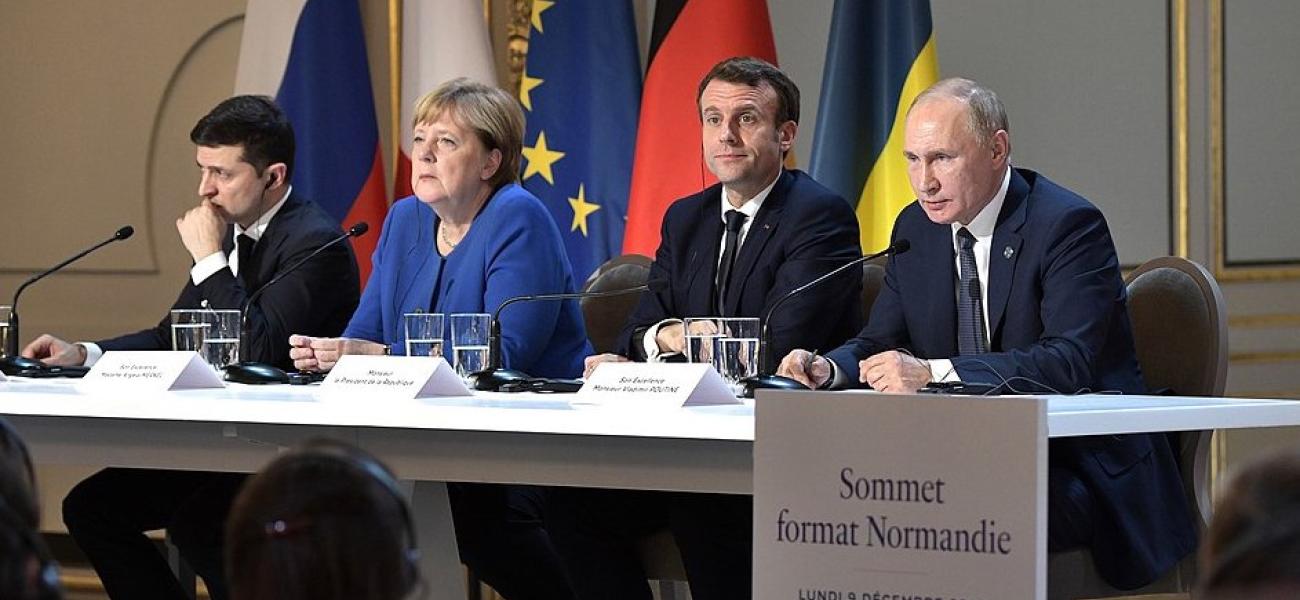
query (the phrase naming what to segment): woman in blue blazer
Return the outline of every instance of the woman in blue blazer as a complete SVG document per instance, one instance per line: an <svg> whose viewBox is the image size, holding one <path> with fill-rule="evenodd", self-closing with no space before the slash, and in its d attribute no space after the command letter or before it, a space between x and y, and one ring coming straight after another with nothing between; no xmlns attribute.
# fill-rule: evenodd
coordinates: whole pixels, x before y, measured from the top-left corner
<svg viewBox="0 0 1300 600"><path fill-rule="evenodd" d="M493 312L505 299L520 295L576 291L576 286L558 229L539 200L518 185L524 118L517 101L500 89L457 78L419 99L414 115L411 182L415 195L396 202L389 211L373 261L373 270L358 307L341 338L290 337L291 355L298 369L329 370L341 355L402 353L404 349L404 312L476 313ZM571 589L541 521L544 490L530 487L481 484L449 484L449 495L462 559L508 600L573 597ZM503 366L540 377L578 377L583 371L583 358L591 352L577 301L518 303L501 312Z"/></svg>

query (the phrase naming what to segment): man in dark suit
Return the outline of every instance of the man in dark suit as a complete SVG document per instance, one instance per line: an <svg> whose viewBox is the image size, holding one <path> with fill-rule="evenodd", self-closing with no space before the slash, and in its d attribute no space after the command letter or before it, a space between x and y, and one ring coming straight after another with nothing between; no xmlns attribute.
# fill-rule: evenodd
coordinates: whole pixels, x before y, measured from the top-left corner
<svg viewBox="0 0 1300 600"><path fill-rule="evenodd" d="M588 371L607 360L678 360L685 348L683 317L763 317L775 301L792 289L860 256L857 220L848 203L801 172L782 169L783 159L796 138L799 105L798 88L774 66L753 58L732 58L718 64L702 79L697 99L702 123L704 159L721 183L675 202L667 211L650 277L670 282L668 289L643 296L620 338L620 354L589 357ZM752 503L748 496L557 489L552 528L580 598L651 598L635 547L638 538L668 526L682 553L694 599L750 598ZM789 301L772 320L774 357L797 346L832 347L842 342L860 321L861 273L850 273Z"/></svg>
<svg viewBox="0 0 1300 600"><path fill-rule="evenodd" d="M796 349L784 358L779 371L812 387L870 387L884 392L912 393L932 382L988 383L999 391L1072 394L1085 392L1146 393L1136 358L1117 255L1103 215L1091 203L1033 171L1009 166L1010 142L1005 111L993 91L966 79L947 79L936 84L916 98L907 116L904 145L911 182L919 200L898 215L892 238L910 240L911 251L893 257L886 270L885 283L864 329L848 343L822 356ZM1049 446L1049 551L1089 546L1101 575L1118 588L1133 589L1153 580L1194 548L1192 523L1166 436L1139 435L1053 439Z"/></svg>
<svg viewBox="0 0 1300 600"><path fill-rule="evenodd" d="M337 224L320 207L292 193L289 181L292 174L295 142L291 124L270 98L240 95L222 102L198 122L191 133L200 170L200 203L175 222L183 245L196 263L173 308L242 309L251 294L282 271L341 233ZM221 533L226 513L244 475L112 468L101 471L77 485L63 502L63 517L71 534L92 562L111 598L185 598L184 592L144 532L165 528L197 573L203 577L214 598L225 598L221 553ZM241 358L290 367L288 336L296 331L331 337L342 332L359 299L359 275L351 248L342 243L318 255L268 289L248 310L249 335L240 349ZM25 348L23 354L50 364L92 364L104 351L171 349L170 319L166 316L156 327L98 342L72 344L44 334Z"/></svg>

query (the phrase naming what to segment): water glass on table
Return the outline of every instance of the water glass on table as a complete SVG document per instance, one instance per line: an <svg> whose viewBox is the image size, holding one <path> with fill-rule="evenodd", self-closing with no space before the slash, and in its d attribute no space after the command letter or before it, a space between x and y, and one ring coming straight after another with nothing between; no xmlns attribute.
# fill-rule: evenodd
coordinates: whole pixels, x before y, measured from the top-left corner
<svg viewBox="0 0 1300 600"><path fill-rule="evenodd" d="M716 339L721 336L719 325L720 317L704 317L702 318L686 318L683 322L687 361L691 363L712 364L717 370L718 366L716 359Z"/></svg>
<svg viewBox="0 0 1300 600"><path fill-rule="evenodd" d="M11 311L11 306L5 305L0 305L0 358L7 358L7 348L9 332L9 322Z"/></svg>
<svg viewBox="0 0 1300 600"><path fill-rule="evenodd" d="M449 315L454 363L457 373L467 380L470 374L486 368L488 364L489 346L489 335L491 315L484 313L457 313Z"/></svg>
<svg viewBox="0 0 1300 600"><path fill-rule="evenodd" d="M406 356L435 357L444 357L443 349L445 316L441 313L405 313L404 318L405 324Z"/></svg>
<svg viewBox="0 0 1300 600"><path fill-rule="evenodd" d="M717 328L719 335L715 339L715 354L714 363L719 373L738 395L743 389L742 380L758 375L758 361L760 337L759 318L737 317L735 318L721 318L717 320Z"/></svg>
<svg viewBox="0 0 1300 600"><path fill-rule="evenodd" d="M171 320L173 349L180 351L193 350L215 369L219 370L228 365L239 361L241 312L233 309L178 309L171 311Z"/></svg>

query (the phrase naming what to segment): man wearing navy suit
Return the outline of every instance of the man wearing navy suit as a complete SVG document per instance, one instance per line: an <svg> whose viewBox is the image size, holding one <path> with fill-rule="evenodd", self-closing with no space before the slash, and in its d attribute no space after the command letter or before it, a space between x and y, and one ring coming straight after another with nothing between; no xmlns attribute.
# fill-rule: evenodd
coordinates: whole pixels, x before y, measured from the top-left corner
<svg viewBox="0 0 1300 600"><path fill-rule="evenodd" d="M253 292L279 275L285 276L247 309L248 336L239 354L250 360L290 367L288 335L303 331L325 336L341 333L359 299L359 276L353 252L345 243L331 247L290 273L286 269L341 234L338 224L321 208L291 191L296 136L286 116L270 97L241 95L223 101L197 122L191 133L199 173L198 204L175 221L180 243L195 262L173 309L242 309ZM62 513L70 534L88 557L111 599L181 599L189 597L145 532L165 528L187 562L205 582L212 599L226 599L221 545L225 517L245 475L233 473L107 468L75 485L63 502ZM93 364L104 351L171 349L169 314L154 327L93 343L73 344L47 334L29 344L23 354L50 364Z"/></svg>
<svg viewBox="0 0 1300 600"><path fill-rule="evenodd" d="M1103 215L1086 200L1030 170L1010 167L1006 111L993 91L967 79L947 79L918 95L907 116L904 146L911 183L918 199L897 217L892 238L910 240L911 251L893 257L866 327L853 339L823 356L797 349L784 357L779 372L813 387L870 387L883 392L912 393L932 382L962 382L992 385L998 391L1072 394L1088 392L1147 393L1136 358L1117 255ZM1049 446L1049 551L1088 546L1101 575L1117 588L1134 589L1157 578L1195 547L1192 523L1166 436L1138 435L1053 439Z"/></svg>
<svg viewBox="0 0 1300 600"><path fill-rule="evenodd" d="M670 282L665 290L643 296L620 338L620 354L588 357L587 372L607 360L679 360L685 345L682 318L715 316L762 317L777 299L796 287L860 256L857 221L850 204L801 172L782 169L783 158L795 142L799 106L798 88L774 66L754 58L731 58L715 66L702 80L698 94L705 161L721 183L671 204L663 220L660 243L649 277ZM681 550L693 599L750 598L752 563L752 502L748 496L558 489L552 505L551 532L563 556L580 599L650 599L650 591L636 551L636 542L646 534L665 527L672 531ZM844 341L860 321L861 276L851 273L786 302L771 321L775 357L799 346L830 348Z"/></svg>

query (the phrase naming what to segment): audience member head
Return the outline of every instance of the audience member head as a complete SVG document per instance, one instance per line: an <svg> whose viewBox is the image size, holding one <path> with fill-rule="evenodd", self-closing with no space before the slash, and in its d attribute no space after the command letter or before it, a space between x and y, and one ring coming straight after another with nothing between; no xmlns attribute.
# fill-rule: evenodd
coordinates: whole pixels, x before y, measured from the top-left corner
<svg viewBox="0 0 1300 600"><path fill-rule="evenodd" d="M753 197L774 181L780 172L785 155L794 144L799 116L799 92L797 86L780 70L763 60L751 57L733 57L718 63L701 79L696 99L702 126L702 150L709 169L732 195L727 198L735 207Z"/></svg>
<svg viewBox="0 0 1300 600"><path fill-rule="evenodd" d="M1011 148L1006 113L1001 102L992 90L968 79L951 78L937 82L916 97L909 109L905 125L903 150L910 182L921 206L930 220L935 223L968 225L996 196L1008 167Z"/></svg>
<svg viewBox="0 0 1300 600"><path fill-rule="evenodd" d="M391 471L366 452L339 442L315 440L278 458L247 482L235 500L226 528L226 564L231 596L235 600L399 600L407 597L419 581L414 529L405 501Z"/></svg>
<svg viewBox="0 0 1300 600"><path fill-rule="evenodd" d="M61 598L58 569L39 533L39 509L36 498L34 473L26 445L6 421L0 419L0 598L18 600L56 600Z"/></svg>
<svg viewBox="0 0 1300 600"><path fill-rule="evenodd" d="M1291 449L1270 455L1249 463L1231 477L1215 510L1211 524L1201 550L1201 585L1205 598L1292 598L1300 594L1300 449Z"/></svg>
<svg viewBox="0 0 1300 600"><path fill-rule="evenodd" d="M443 160L442 153L452 149L444 147L446 140L429 139L436 129L462 129L473 135L483 151L486 162L478 171L486 185L494 189L519 180L524 130L524 116L518 100L499 88L473 81L467 78L458 78L445 82L416 101L411 125L417 138L423 139L431 152L439 156L438 160ZM413 177L412 186L420 196L418 177ZM413 143L413 160L419 160L417 149ZM461 146L465 140L449 140Z"/></svg>

